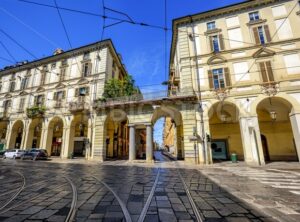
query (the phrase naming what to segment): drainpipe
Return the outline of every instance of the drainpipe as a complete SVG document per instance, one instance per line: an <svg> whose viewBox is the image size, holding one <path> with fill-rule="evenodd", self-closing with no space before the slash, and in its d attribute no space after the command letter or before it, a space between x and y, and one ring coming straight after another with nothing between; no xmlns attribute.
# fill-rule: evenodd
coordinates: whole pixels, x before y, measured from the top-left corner
<svg viewBox="0 0 300 222"><path fill-rule="evenodd" d="M193 26L193 21L192 16L190 16L190 20L192 31L192 36L188 36L193 40L193 44L195 56L196 69L197 77L197 84L198 96L197 96L199 104L200 122L202 134L202 144L203 148L202 152L204 160L204 164L208 164L208 155L206 147L206 141L205 143L206 137L204 124L203 107L202 99L200 82L199 75L199 67L197 51L195 36L195 34ZM197 129L197 125L196 123L196 127Z"/></svg>

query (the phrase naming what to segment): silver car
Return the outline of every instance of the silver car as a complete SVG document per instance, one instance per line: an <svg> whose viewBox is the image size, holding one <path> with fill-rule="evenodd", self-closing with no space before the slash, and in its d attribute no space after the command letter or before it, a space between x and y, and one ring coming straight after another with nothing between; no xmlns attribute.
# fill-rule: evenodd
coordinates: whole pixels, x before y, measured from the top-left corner
<svg viewBox="0 0 300 222"><path fill-rule="evenodd" d="M19 158L25 153L25 150L15 149L10 149L12 150L8 150L4 153L3 157L4 159L6 158L10 158L14 159Z"/></svg>

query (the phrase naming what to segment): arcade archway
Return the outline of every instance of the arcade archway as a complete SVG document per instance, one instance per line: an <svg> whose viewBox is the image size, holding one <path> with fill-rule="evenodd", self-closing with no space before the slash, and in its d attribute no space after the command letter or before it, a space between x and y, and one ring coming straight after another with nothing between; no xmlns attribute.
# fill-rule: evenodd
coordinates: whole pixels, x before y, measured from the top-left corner
<svg viewBox="0 0 300 222"><path fill-rule="evenodd" d="M264 157L266 162L271 161L298 161L298 159L294 137L290 119L289 115L291 112L293 107L292 107L291 103L284 99L279 97L270 97L263 100L258 104L256 109L258 117L260 130L261 134Z"/></svg>
<svg viewBox="0 0 300 222"><path fill-rule="evenodd" d="M209 124L211 140L210 145L211 145L212 159L215 161L225 161L230 159L230 155L234 153L237 154L238 160L244 160L244 153L239 122L239 115L240 115L238 107L235 104L227 102L218 102L211 107L209 111Z"/></svg>
<svg viewBox="0 0 300 222"><path fill-rule="evenodd" d="M61 156L63 141L63 132L64 124L62 119L58 117L54 117L49 123L48 127L47 144L47 149L48 153L52 156Z"/></svg>
<svg viewBox="0 0 300 222"><path fill-rule="evenodd" d="M17 120L13 125L11 129L11 134L9 143L9 147L7 148L11 149L15 148L16 149L21 149L21 146L24 138L23 137L24 125L22 121L21 120Z"/></svg>

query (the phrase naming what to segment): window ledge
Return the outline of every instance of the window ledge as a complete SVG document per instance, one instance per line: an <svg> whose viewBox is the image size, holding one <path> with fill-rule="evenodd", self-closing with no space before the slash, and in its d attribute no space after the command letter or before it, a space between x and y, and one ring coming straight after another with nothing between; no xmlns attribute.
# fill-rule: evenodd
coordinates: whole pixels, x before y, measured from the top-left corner
<svg viewBox="0 0 300 222"><path fill-rule="evenodd" d="M250 21L251 22L247 23L247 26L251 26L264 23L268 21L265 19L258 19L260 20Z"/></svg>
<svg viewBox="0 0 300 222"><path fill-rule="evenodd" d="M203 34L208 35L216 33L222 32L222 29L220 29L214 28L216 29L208 30Z"/></svg>

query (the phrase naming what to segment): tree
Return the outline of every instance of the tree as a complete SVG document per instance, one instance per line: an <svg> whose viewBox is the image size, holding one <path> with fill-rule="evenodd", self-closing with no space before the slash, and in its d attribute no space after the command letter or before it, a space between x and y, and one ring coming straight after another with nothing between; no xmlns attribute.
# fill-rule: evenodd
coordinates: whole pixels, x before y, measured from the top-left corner
<svg viewBox="0 0 300 222"><path fill-rule="evenodd" d="M131 75L126 75L122 80L116 79L111 79L106 82L104 88L103 98L101 99L105 100L111 98L115 98L119 97L130 96L138 94L140 94L140 90L139 89L136 85L135 87L135 82L132 77Z"/></svg>

